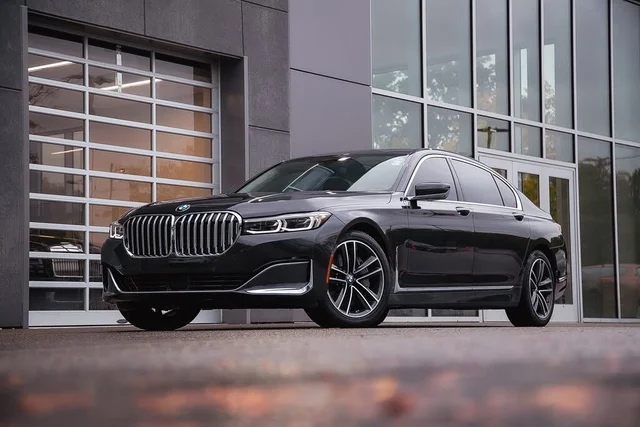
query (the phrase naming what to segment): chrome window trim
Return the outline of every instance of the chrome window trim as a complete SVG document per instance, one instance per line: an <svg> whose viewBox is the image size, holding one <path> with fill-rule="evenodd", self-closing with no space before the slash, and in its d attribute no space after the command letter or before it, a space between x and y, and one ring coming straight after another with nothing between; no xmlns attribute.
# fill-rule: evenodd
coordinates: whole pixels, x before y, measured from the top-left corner
<svg viewBox="0 0 640 427"><path fill-rule="evenodd" d="M438 202L455 203L459 204L462 203L477 206L485 206L495 208L523 211L522 201L512 185L499 174L485 165L475 160L471 161L471 160L441 153L430 153L423 156L413 170L407 185L403 192L402 199L406 198L409 190L414 181L416 174L422 163L431 158L444 158L450 160L457 160L471 165L490 173L492 176L497 177L508 186L516 198L517 206L513 208L507 206L483 203L471 202L464 200L438 200ZM454 177L454 181L459 181L455 175ZM495 185L498 192L500 191Z"/></svg>

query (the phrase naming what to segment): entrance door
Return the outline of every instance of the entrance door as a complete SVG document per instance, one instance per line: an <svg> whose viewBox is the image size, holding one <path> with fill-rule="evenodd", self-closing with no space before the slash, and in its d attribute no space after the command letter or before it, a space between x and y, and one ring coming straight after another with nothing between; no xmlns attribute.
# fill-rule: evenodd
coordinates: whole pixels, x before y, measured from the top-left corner
<svg viewBox="0 0 640 427"><path fill-rule="evenodd" d="M566 241L568 253L568 266L567 289L562 300L556 302L552 321L571 322L579 321L576 280L575 276L577 261L574 251L576 247L577 225L574 221L577 217L576 208L575 169L544 165L517 160L509 160L486 155L480 155L479 160L502 175L530 199L535 204L546 212L550 213L556 222L560 224ZM486 321L497 321L508 320L503 310L485 310L482 317Z"/></svg>

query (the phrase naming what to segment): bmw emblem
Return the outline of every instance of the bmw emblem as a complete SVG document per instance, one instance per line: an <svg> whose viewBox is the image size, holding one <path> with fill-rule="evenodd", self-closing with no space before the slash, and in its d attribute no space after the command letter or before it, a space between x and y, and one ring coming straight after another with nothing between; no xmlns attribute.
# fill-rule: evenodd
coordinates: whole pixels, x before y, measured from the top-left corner
<svg viewBox="0 0 640 427"><path fill-rule="evenodd" d="M179 205L176 209L177 212L183 212L187 211L190 207L190 205L188 204L181 204L183 205Z"/></svg>

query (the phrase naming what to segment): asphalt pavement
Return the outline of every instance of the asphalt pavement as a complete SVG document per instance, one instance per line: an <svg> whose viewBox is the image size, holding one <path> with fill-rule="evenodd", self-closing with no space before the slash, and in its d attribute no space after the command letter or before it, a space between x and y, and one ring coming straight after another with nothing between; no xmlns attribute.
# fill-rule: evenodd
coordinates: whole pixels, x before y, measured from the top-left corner
<svg viewBox="0 0 640 427"><path fill-rule="evenodd" d="M386 426L405 425L428 426L640 426L640 325L608 324L552 325L542 329L516 328L507 325L423 324L384 326L374 329L321 329L312 325L193 326L176 332L142 332L129 327L0 330L0 426L147 426L170 427L221 426Z"/></svg>

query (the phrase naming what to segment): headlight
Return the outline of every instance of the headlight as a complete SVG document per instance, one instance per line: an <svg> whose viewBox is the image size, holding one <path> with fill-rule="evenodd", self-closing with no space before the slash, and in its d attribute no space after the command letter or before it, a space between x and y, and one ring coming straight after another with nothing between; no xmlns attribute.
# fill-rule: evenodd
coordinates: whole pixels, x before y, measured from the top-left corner
<svg viewBox="0 0 640 427"><path fill-rule="evenodd" d="M244 234L263 234L312 230L321 226L332 215L324 212L312 212L314 213L293 214L267 218L248 219L244 220L243 230Z"/></svg>
<svg viewBox="0 0 640 427"><path fill-rule="evenodd" d="M109 229L109 237L113 239L122 239L124 234L124 229L123 225L118 222L114 222L110 224Z"/></svg>

